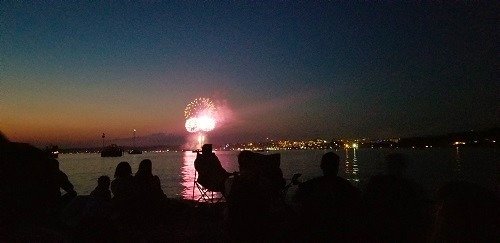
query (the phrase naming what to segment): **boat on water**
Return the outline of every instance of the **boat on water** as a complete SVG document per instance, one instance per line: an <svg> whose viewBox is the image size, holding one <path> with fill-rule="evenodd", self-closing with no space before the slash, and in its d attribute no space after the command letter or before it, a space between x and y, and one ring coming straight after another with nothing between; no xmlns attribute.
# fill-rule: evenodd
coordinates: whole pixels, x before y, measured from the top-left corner
<svg viewBox="0 0 500 243"><path fill-rule="evenodd" d="M46 146L46 149L45 147L44 152L46 152L50 158L52 158L57 159L59 154L59 151L58 146L51 145L53 146Z"/></svg>
<svg viewBox="0 0 500 243"><path fill-rule="evenodd" d="M132 154L142 154L142 150L140 150L135 148L128 151L130 152L127 153Z"/></svg>
<svg viewBox="0 0 500 243"><path fill-rule="evenodd" d="M101 157L119 157L123 156L123 150L115 144L112 144L104 148L103 149L101 152Z"/></svg>

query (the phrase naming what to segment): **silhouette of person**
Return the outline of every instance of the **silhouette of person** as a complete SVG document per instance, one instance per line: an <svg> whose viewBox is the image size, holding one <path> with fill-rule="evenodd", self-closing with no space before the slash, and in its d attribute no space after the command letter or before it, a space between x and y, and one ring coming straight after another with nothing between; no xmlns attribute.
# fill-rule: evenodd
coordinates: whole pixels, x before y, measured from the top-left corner
<svg viewBox="0 0 500 243"><path fill-rule="evenodd" d="M162 200L165 196L161 188L161 184L160 180L158 176L152 174L152 163L150 159L146 159L141 161L137 172L134 177L139 198L150 200Z"/></svg>
<svg viewBox="0 0 500 243"><path fill-rule="evenodd" d="M0 133L0 144L5 144L9 142L9 141L1 131Z"/></svg>
<svg viewBox="0 0 500 243"><path fill-rule="evenodd" d="M57 167L53 169L56 171L57 183L57 184L54 188L54 192L55 190L57 195L61 198L60 203L62 207L63 207L69 203L72 199L76 197L77 194L74 188L67 175L59 169L59 163L56 159L51 159L51 162ZM60 189L60 188L64 190L66 192L65 194L61 196Z"/></svg>
<svg viewBox="0 0 500 243"><path fill-rule="evenodd" d="M115 178L111 184L111 190L113 194L112 203L114 213L112 217L119 224L126 225L135 221L136 203L136 191L130 165L128 162L123 161L118 164L116 168L114 176Z"/></svg>
<svg viewBox="0 0 500 243"><path fill-rule="evenodd" d="M110 188L110 178L107 176L100 176L98 179L98 184L96 188L92 191L90 195L97 200L106 201L106 202L111 200L111 192L109 188Z"/></svg>
<svg viewBox="0 0 500 243"><path fill-rule="evenodd" d="M500 223L500 212L498 206L498 199L494 193L478 185L469 182L461 181L453 181L440 188L437 192L437 202L433 228L431 242L496 242L500 237L500 231L499 227Z"/></svg>
<svg viewBox="0 0 500 243"><path fill-rule="evenodd" d="M137 194L137 198L141 200L138 201L138 216L141 220L143 224L151 223L159 217L162 213L162 204L166 198L166 197L161 188L161 184L160 180L158 176L152 174L152 163L150 159L146 159L141 161L137 172L134 177L134 181Z"/></svg>
<svg viewBox="0 0 500 243"><path fill-rule="evenodd" d="M70 236L72 241L92 242L97 241L110 241L109 236L110 238L112 232L110 223L111 203L110 178L107 176L100 176L98 179L98 185L89 195L81 196L77 196L68 206L63 209L61 216L62 222L66 228L71 230Z"/></svg>
<svg viewBox="0 0 500 243"><path fill-rule="evenodd" d="M10 226L15 227L20 224L28 225L33 224L47 225L57 223L57 215L62 204L69 200L76 195L73 186L69 181L67 175L60 171L58 161L49 157L45 152L28 144L12 142L8 141L4 136L0 136L0 197L3 207L0 213L0 218L6 220ZM61 188L67 192L65 196L61 198Z"/></svg>
<svg viewBox="0 0 500 243"><path fill-rule="evenodd" d="M294 199L299 203L299 214L300 220L303 225L301 232L304 234L305 239L313 239L321 241L333 240L340 241L346 240L351 241L355 237L356 223L358 221L360 193L348 180L337 176L339 169L339 156L331 151L323 155L320 166L323 172L323 176L312 179L300 184Z"/></svg>
<svg viewBox="0 0 500 243"><path fill-rule="evenodd" d="M212 144L204 144L202 147L202 154L198 153L194 163L195 168L198 173L198 177L197 179L198 183L209 190L224 193L225 189L225 183L227 179L231 174L226 171L222 166L217 156L212 151Z"/></svg>
<svg viewBox="0 0 500 243"><path fill-rule="evenodd" d="M366 224L367 235L370 241L397 242L412 242L416 241L420 242L425 241L426 229L426 217L424 209L426 201L423 192L420 186L404 177L404 173L407 166L406 161L403 155L398 153L386 155L386 174L378 175L372 177L367 184L363 198L366 217L364 221Z"/></svg>
<svg viewBox="0 0 500 243"><path fill-rule="evenodd" d="M135 189L133 185L133 180L131 168L128 162L123 161L118 164L115 170L114 179L111 184L111 188L113 195L113 199L120 200L125 199L127 200L133 198L134 193Z"/></svg>
<svg viewBox="0 0 500 243"><path fill-rule="evenodd" d="M98 178L98 185L90 194L90 196L78 196L65 207L62 213L63 222L66 226L74 228L78 227L82 228L89 227L99 221L103 221L108 217L111 198L110 183L110 178L107 176L102 176Z"/></svg>

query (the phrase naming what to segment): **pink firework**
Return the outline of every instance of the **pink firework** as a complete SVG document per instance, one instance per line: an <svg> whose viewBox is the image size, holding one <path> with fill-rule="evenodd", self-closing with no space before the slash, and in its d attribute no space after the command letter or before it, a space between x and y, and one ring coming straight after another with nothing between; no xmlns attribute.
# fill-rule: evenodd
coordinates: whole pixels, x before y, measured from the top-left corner
<svg viewBox="0 0 500 243"><path fill-rule="evenodd" d="M212 101L208 98L197 98L191 102L187 105L184 111L185 119L186 117L185 127L187 131L192 133L197 132L206 132L210 131L214 129L216 125L216 121L215 117L216 109Z"/></svg>

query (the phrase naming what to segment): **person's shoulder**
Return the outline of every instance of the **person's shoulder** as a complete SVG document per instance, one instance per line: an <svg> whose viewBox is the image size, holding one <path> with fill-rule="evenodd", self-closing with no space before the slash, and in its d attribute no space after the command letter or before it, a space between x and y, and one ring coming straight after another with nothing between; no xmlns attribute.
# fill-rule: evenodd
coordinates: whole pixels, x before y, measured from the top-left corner
<svg viewBox="0 0 500 243"><path fill-rule="evenodd" d="M303 187L305 186L308 186L315 185L322 182L323 178L324 177L315 177L317 178L313 178L306 181L299 185Z"/></svg>
<svg viewBox="0 0 500 243"><path fill-rule="evenodd" d="M322 183L323 185L323 177L317 177L308 180L300 184L299 185L299 191L305 191L314 190L312 189L319 187Z"/></svg>
<svg viewBox="0 0 500 243"><path fill-rule="evenodd" d="M354 190L357 191L358 189L348 180L344 178L337 176L335 179L335 183L336 183L338 187L343 188L350 190Z"/></svg>
<svg viewBox="0 0 500 243"><path fill-rule="evenodd" d="M396 187L398 188L403 187L407 187L414 184L413 183L412 181L406 178L393 175L378 175L372 177L369 182L370 183L374 185L378 185L390 187Z"/></svg>
<svg viewBox="0 0 500 243"><path fill-rule="evenodd" d="M115 179L111 181L110 186L112 188L116 187L116 186L119 182L118 183L117 179Z"/></svg>
<svg viewBox="0 0 500 243"><path fill-rule="evenodd" d="M376 186L387 185L387 184L391 185L395 183L396 183L396 178L393 177L395 176L380 174L376 175L375 175L370 178L367 185L370 186Z"/></svg>
<svg viewBox="0 0 500 243"><path fill-rule="evenodd" d="M111 187L115 186L119 186L124 184L125 182L126 184L126 180L123 178L115 178L115 179L111 181Z"/></svg>

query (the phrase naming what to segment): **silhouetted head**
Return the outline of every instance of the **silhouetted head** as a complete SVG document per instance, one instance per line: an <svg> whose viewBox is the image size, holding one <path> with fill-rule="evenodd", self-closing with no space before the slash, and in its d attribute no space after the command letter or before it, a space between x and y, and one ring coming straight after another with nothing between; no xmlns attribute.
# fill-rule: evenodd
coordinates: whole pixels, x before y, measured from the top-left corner
<svg viewBox="0 0 500 243"><path fill-rule="evenodd" d="M213 150L212 148L212 144L204 144L202 147L202 154L206 155L211 154Z"/></svg>
<svg viewBox="0 0 500 243"><path fill-rule="evenodd" d="M385 157L386 163L386 170L387 174L392 175L398 176L402 176L407 167L406 162L406 160L403 154L397 153L391 153Z"/></svg>
<svg viewBox="0 0 500 243"><path fill-rule="evenodd" d="M1 131L0 133L0 144L9 143L9 141L4 135Z"/></svg>
<svg viewBox="0 0 500 243"><path fill-rule="evenodd" d="M110 184L110 178L107 176L100 176L98 179L98 186L100 187L109 188Z"/></svg>
<svg viewBox="0 0 500 243"><path fill-rule="evenodd" d="M147 159L145 159L141 161L137 172L136 175L137 176L148 176L152 175L152 164L151 160Z"/></svg>
<svg viewBox="0 0 500 243"><path fill-rule="evenodd" d="M336 154L332 152L328 152L323 155L321 160L321 164L320 166L325 176L336 175L337 175L338 171L339 163L339 156Z"/></svg>
<svg viewBox="0 0 500 243"><path fill-rule="evenodd" d="M114 177L117 178L131 176L132 172L130 164L127 162L123 161L118 164L115 171Z"/></svg>

